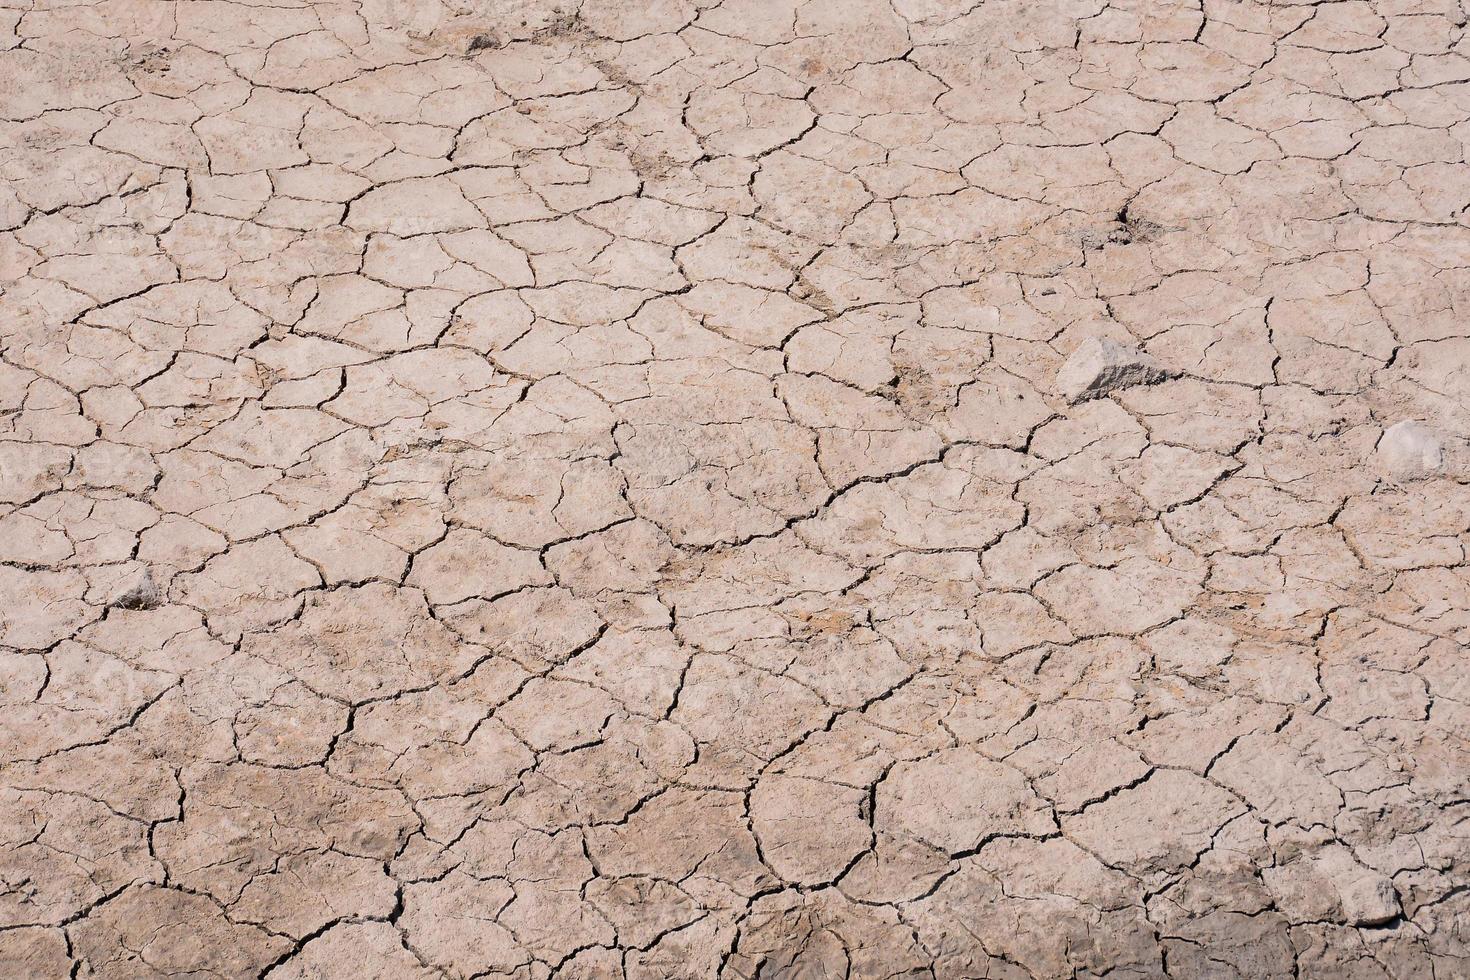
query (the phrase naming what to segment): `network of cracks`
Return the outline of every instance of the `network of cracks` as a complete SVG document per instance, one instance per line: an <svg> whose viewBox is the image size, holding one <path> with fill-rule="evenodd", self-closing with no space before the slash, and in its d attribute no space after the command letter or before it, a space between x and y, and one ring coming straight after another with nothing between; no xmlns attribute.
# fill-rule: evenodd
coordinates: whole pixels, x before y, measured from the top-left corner
<svg viewBox="0 0 1470 980"><path fill-rule="evenodd" d="M1470 975L1470 167L1470 49L1464 8L1451 0L589 0L557 7L541 0L2 0L0 31L0 974L13 978L278 980L967 978L1444 979Z"/></svg>

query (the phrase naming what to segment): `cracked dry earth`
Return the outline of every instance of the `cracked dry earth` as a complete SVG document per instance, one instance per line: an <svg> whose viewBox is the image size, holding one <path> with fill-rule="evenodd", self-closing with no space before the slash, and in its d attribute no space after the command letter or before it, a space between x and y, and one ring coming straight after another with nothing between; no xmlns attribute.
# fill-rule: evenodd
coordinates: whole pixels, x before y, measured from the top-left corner
<svg viewBox="0 0 1470 980"><path fill-rule="evenodd" d="M0 976L23 978L755 978L1452 978L1470 976L1470 446L1470 65L1465 8L1449 0L1122 2L1103 0L587 0L579 9L534 2L6 0L0 32Z"/></svg>

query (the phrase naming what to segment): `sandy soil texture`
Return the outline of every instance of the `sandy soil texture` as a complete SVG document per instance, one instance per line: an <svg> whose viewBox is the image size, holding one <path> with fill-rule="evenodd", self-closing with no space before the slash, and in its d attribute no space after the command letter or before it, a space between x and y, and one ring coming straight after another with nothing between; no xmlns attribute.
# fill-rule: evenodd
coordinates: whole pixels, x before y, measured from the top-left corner
<svg viewBox="0 0 1470 980"><path fill-rule="evenodd" d="M1470 976L1470 65L1466 6L1440 0L484 0L0 0L0 978L238 980L741 980L1125 978L1441 980Z"/></svg>

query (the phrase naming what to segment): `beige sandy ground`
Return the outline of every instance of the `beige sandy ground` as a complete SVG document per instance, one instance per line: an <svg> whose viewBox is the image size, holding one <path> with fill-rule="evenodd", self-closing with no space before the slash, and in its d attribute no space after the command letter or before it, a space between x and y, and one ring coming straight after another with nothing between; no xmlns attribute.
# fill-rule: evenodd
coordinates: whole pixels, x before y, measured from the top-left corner
<svg viewBox="0 0 1470 980"><path fill-rule="evenodd" d="M1470 451L1470 63L1465 8L1451 1L586 0L579 9L530 0L4 0L0 39L0 976L8 978L770 978L1460 978L1470 975Z"/></svg>

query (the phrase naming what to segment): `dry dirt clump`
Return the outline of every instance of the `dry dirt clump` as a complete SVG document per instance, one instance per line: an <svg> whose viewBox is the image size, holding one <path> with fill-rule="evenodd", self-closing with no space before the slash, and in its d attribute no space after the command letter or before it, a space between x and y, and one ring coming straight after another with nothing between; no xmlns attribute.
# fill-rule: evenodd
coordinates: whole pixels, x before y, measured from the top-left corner
<svg viewBox="0 0 1470 980"><path fill-rule="evenodd" d="M1135 978L1393 980L1470 977L1470 170L1466 12L1453 2L878 0L43 1L0 8L0 978L671 980Z"/></svg>

